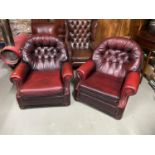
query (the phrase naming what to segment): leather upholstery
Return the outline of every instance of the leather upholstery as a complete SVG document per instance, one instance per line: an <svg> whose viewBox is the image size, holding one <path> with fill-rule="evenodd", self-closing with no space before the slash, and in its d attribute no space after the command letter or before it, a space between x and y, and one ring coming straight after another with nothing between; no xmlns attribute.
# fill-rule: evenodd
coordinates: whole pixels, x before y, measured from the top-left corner
<svg viewBox="0 0 155 155"><path fill-rule="evenodd" d="M49 71L34 71L30 74L25 82L20 89L20 95L24 97L28 97L35 96L37 97L42 96L46 96L50 95L51 96L56 94L59 95L63 95L63 87L60 74L60 70L58 69L59 70Z"/></svg>
<svg viewBox="0 0 155 155"><path fill-rule="evenodd" d="M21 59L22 53L21 55L21 50L25 44L25 43L31 35L32 35L32 36L37 34L44 35L50 35L59 39L64 42L65 40L65 20L60 19L53 22L48 22L48 20L43 19L41 20L32 20L31 24L32 34L30 35L28 34L24 34L22 33L18 35L14 38L15 45L13 46L5 46L0 53L0 56L4 63L12 67L12 68L16 67L18 63Z"/></svg>
<svg viewBox="0 0 155 155"><path fill-rule="evenodd" d="M70 63L66 62L65 62L62 67L62 75L63 79L67 78L68 77L72 77L73 73L72 67Z"/></svg>
<svg viewBox="0 0 155 155"><path fill-rule="evenodd" d="M49 34L53 36L54 37L58 38L62 41L64 41L65 37L65 27L64 20L56 20L53 22L41 22L37 23L39 22L33 23L31 25L32 33L33 35L38 34Z"/></svg>
<svg viewBox="0 0 155 155"><path fill-rule="evenodd" d="M119 108L124 109L127 103L127 100L129 96L134 95L137 93L140 81L140 72L132 72L128 73L128 74L123 85L121 93L121 98L118 105Z"/></svg>
<svg viewBox="0 0 155 155"><path fill-rule="evenodd" d="M133 95L137 93L138 87L140 85L138 85L140 82L140 73L138 72L132 72L128 73L127 77L126 77L122 91L122 93L125 93L129 95Z"/></svg>
<svg viewBox="0 0 155 155"><path fill-rule="evenodd" d="M67 56L66 51L62 42L61 42L57 39L49 35L45 36L36 35L29 39L25 45L22 52L23 54L23 60L26 62L31 66L33 70L48 70L59 69L62 63L63 62L67 60Z"/></svg>
<svg viewBox="0 0 155 155"><path fill-rule="evenodd" d="M110 101L111 104L113 104L117 105L120 98L121 93L121 89L123 81L122 79L107 75L108 74L103 74L99 72L95 72L86 80L81 82L80 87L81 88L79 88L81 92L84 92L91 95L92 96L96 96L94 97L100 98L106 101Z"/></svg>
<svg viewBox="0 0 155 155"><path fill-rule="evenodd" d="M92 20L67 20L68 27L69 31L68 37L69 37L68 39L70 40L70 44L72 49L88 49L90 48L91 34L91 26Z"/></svg>
<svg viewBox="0 0 155 155"><path fill-rule="evenodd" d="M71 63L67 62L65 62L62 66L62 75L64 87L64 94L66 95L70 94L70 79L72 78L73 74L72 66Z"/></svg>
<svg viewBox="0 0 155 155"><path fill-rule="evenodd" d="M92 60L90 60L81 66L77 70L77 74L74 95L75 95L75 99L83 102L116 118L116 119L120 119L126 106L127 102L129 96L136 94L140 81L140 68L143 59L143 55L142 51L137 43L132 40L121 37L115 37L113 38L108 38L103 41L95 51L93 55Z"/></svg>
<svg viewBox="0 0 155 155"><path fill-rule="evenodd" d="M35 35L30 38L26 43L22 51L22 56L23 60L16 68L11 75L10 79L17 87L17 99L20 107L23 108L41 106L62 106L70 104L70 81L73 75L71 64L68 62L66 62L67 58L66 50L65 49L63 43L59 40L49 35Z"/></svg>
<svg viewBox="0 0 155 155"><path fill-rule="evenodd" d="M56 25L53 23L38 23L40 24L36 23L32 25L32 34L35 34L33 35L38 34L49 34L53 36L54 37L55 36L56 38L57 34L56 32L57 30Z"/></svg>
<svg viewBox="0 0 155 155"><path fill-rule="evenodd" d="M73 62L76 61L80 61L78 62L83 61L87 61L90 57L91 59L92 54L92 50L90 49L88 50L73 50L72 53L72 60Z"/></svg>
<svg viewBox="0 0 155 155"><path fill-rule="evenodd" d="M77 72L81 79L84 80L89 76L95 67L95 65L94 61L90 60L88 61L77 69Z"/></svg>
<svg viewBox="0 0 155 155"><path fill-rule="evenodd" d="M80 64L86 61L90 58L91 58L93 50L93 45L95 29L96 29L96 25L97 25L95 20L83 19L68 19L70 20L66 20L66 28L67 40L67 44L66 42L69 51L69 55L71 60L74 66L75 62L76 64Z"/></svg>
<svg viewBox="0 0 155 155"><path fill-rule="evenodd" d="M142 56L141 51L139 45L137 45L137 43L132 41L128 39L122 38L108 38L110 39L106 39L94 52L93 59L95 61L97 70L98 71L102 73L104 73L117 77L125 77L128 72L131 71L135 71L139 69L141 60L142 60Z"/></svg>
<svg viewBox="0 0 155 155"><path fill-rule="evenodd" d="M12 82L16 85L17 89L17 91L24 82L28 73L30 72L30 68L28 64L21 62L19 64L13 72L11 73L10 80Z"/></svg>

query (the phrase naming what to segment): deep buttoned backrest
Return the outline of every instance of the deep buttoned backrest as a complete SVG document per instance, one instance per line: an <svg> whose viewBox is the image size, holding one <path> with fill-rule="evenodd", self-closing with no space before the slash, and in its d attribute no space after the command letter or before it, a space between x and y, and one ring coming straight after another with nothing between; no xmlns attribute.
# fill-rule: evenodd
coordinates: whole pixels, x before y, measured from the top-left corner
<svg viewBox="0 0 155 155"><path fill-rule="evenodd" d="M121 77L124 78L129 71L136 71L140 69L140 66L142 62L143 56L141 49L138 44L134 41L130 39L120 37L117 37L113 38L108 38L101 43L98 48L94 51L93 58L96 64L96 67L97 71L110 75L117 77Z"/></svg>
<svg viewBox="0 0 155 155"><path fill-rule="evenodd" d="M89 49L91 47L92 33L92 22L94 21L90 20L86 20L82 19L84 20L67 20L66 22L68 33L67 31L68 35L68 41L70 45L70 46L73 50L76 49L74 50Z"/></svg>
<svg viewBox="0 0 155 155"><path fill-rule="evenodd" d="M55 38L49 35L34 35L36 36L32 36L26 43L22 51L22 53L23 61L29 64L33 70L52 70L60 68L62 62L66 61L67 59L66 51L62 42Z"/></svg>

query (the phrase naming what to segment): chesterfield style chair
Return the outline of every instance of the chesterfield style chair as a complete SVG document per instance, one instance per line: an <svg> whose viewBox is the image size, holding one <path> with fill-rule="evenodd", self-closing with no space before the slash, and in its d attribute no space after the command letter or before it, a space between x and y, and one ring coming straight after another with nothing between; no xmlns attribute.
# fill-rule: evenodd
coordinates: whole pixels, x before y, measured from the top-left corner
<svg viewBox="0 0 155 155"><path fill-rule="evenodd" d="M20 62L21 58L21 51L24 45L27 40L31 35L42 34L49 34L53 36L54 37L58 38L62 41L64 42L65 40L65 27L64 20L56 20L53 22L51 22L51 23L46 20L32 20L31 27L32 32L31 34L27 34L21 33L23 34L18 34L14 39L14 45L9 45L4 47L0 53L0 57L4 62L6 64L14 68Z"/></svg>
<svg viewBox="0 0 155 155"><path fill-rule="evenodd" d="M49 35L34 35L27 41L22 51L22 60L16 68L11 75L10 80L15 84L17 88L17 92L16 96L20 107L23 108L43 106L64 106L70 104L70 81L72 77L73 73L71 65L67 60L67 56L65 48L63 43L57 39Z"/></svg>
<svg viewBox="0 0 155 155"><path fill-rule="evenodd" d="M94 45L95 35L97 23L97 20L85 20L87 19L79 20L70 20L70 19L65 21L66 31L66 43L69 55L69 57L73 65L74 66L78 66L82 64L88 60L92 56Z"/></svg>
<svg viewBox="0 0 155 155"><path fill-rule="evenodd" d="M113 38L108 38L103 41L94 52L92 59L88 61L77 69L77 75L75 87L75 99L85 103L112 116L117 119L120 119L126 106L129 96L136 94L140 81L140 70L143 59L143 55L141 50L138 44L132 40L126 38L118 37Z"/></svg>

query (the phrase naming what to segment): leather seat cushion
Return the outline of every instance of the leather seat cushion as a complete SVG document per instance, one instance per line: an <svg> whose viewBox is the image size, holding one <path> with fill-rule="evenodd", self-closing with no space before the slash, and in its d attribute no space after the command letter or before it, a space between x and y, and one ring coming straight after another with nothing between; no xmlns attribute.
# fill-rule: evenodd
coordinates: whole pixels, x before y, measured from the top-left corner
<svg viewBox="0 0 155 155"><path fill-rule="evenodd" d="M72 53L72 60L77 61L84 60L82 61L87 60L92 57L92 53L93 53L91 49L87 50L73 50Z"/></svg>
<svg viewBox="0 0 155 155"><path fill-rule="evenodd" d="M122 84L123 84L124 79L120 78L118 78L108 75L98 72L96 72L93 74L87 79L81 82L80 87L80 93L84 93L91 96L102 100L112 104L117 105L120 98Z"/></svg>
<svg viewBox="0 0 155 155"><path fill-rule="evenodd" d="M19 93L20 93L21 96L26 97L40 96L63 95L63 87L60 74L60 70L55 70L53 71L32 71L29 76L27 80L25 82L21 88Z"/></svg>

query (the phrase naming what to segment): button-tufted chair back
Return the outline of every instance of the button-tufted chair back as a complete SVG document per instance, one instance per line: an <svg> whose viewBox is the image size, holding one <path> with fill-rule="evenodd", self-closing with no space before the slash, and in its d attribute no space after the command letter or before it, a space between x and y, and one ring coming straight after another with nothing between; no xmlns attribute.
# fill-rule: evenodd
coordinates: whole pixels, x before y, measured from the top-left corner
<svg viewBox="0 0 155 155"><path fill-rule="evenodd" d="M60 68L62 62L66 61L67 59L66 51L63 43L56 38L53 37L49 35L34 35L27 41L22 51L23 61L29 64L33 70L52 70Z"/></svg>
<svg viewBox="0 0 155 155"><path fill-rule="evenodd" d="M71 48L74 50L89 49L91 47L92 31L92 20L77 20L73 19L75 20L67 20L68 36L68 38Z"/></svg>
<svg viewBox="0 0 155 155"><path fill-rule="evenodd" d="M129 71L136 71L140 69L140 66L142 62L142 52L138 44L132 40L126 38L116 37L114 38L109 38L103 41L99 46L94 52L93 57L94 62L95 60L97 72L98 71L116 77L124 78Z"/></svg>

